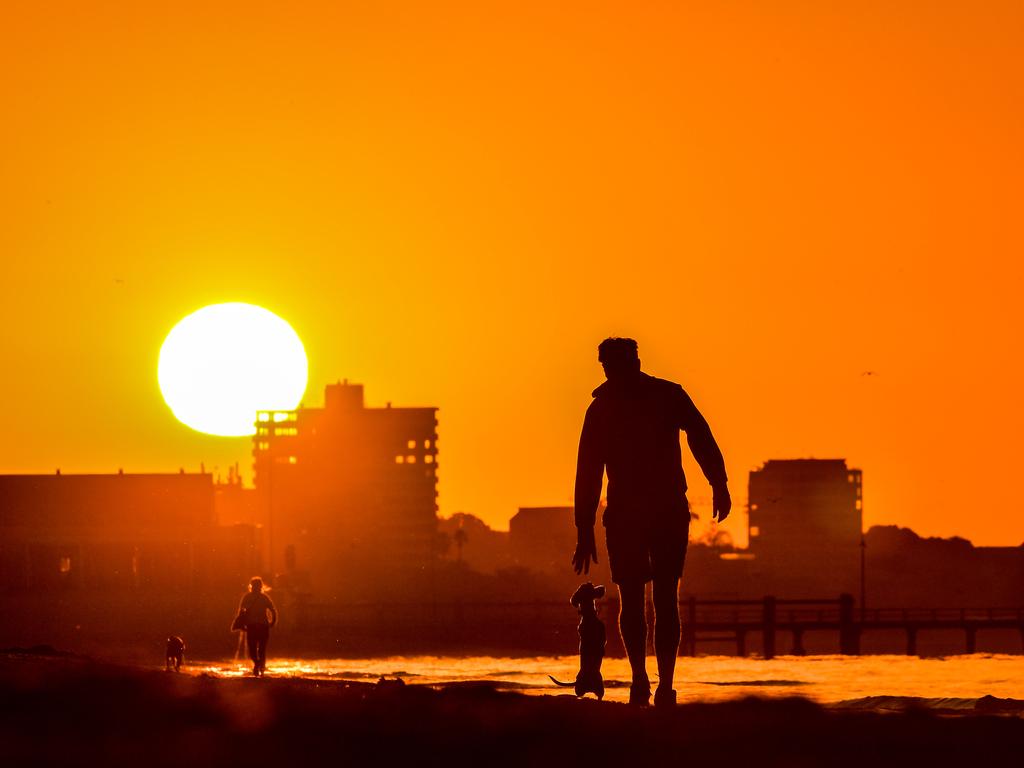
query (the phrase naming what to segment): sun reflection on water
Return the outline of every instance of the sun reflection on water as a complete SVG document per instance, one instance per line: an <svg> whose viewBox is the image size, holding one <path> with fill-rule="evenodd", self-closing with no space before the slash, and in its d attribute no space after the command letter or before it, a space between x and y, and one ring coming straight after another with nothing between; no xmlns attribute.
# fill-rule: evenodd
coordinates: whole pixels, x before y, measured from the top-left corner
<svg viewBox="0 0 1024 768"><path fill-rule="evenodd" d="M679 658L675 685L681 701L718 701L754 695L766 697L803 696L825 703L874 696L909 696L931 698L975 698L986 695L1002 698L1024 698L1024 656L977 654L968 656L923 659L903 656L836 656L780 657L770 661L757 658L719 657ZM270 658L267 671L268 676L373 683L382 677L403 679L406 683L435 686L474 682L533 695L572 695L571 689L556 688L547 675L569 682L575 679L578 661L575 656L514 658L498 657L394 656L370 659L308 659ZM606 700L623 701L628 697L629 666L625 659L606 658L602 669L606 683ZM235 679L251 674L251 664L226 660L222 662L199 662L188 667L191 672ZM648 668L653 674L654 660L648 659Z"/></svg>

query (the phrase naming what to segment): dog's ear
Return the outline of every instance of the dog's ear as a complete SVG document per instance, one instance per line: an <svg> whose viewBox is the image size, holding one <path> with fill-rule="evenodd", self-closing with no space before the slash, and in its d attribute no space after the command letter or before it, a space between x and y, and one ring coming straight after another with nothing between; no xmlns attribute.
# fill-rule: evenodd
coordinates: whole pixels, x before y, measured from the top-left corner
<svg viewBox="0 0 1024 768"><path fill-rule="evenodd" d="M587 582L580 585L571 597L570 602L574 607L578 607L583 600L588 599L588 595L592 589L592 582Z"/></svg>
<svg viewBox="0 0 1024 768"><path fill-rule="evenodd" d="M604 585L598 585L594 590L594 595L595 599L598 599L604 597L606 592Z"/></svg>

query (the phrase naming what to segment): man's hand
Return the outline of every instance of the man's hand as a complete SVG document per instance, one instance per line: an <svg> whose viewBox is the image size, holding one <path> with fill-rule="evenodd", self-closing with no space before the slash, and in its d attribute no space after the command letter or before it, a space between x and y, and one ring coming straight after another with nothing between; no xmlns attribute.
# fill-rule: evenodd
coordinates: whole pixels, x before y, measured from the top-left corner
<svg viewBox="0 0 1024 768"><path fill-rule="evenodd" d="M596 543L593 528L577 528L577 546L572 558L572 563L576 574L589 573L590 562L597 563Z"/></svg>
<svg viewBox="0 0 1024 768"><path fill-rule="evenodd" d="M713 519L719 523L724 521L728 516L731 510L732 503L730 494L727 486L722 486L713 488Z"/></svg>

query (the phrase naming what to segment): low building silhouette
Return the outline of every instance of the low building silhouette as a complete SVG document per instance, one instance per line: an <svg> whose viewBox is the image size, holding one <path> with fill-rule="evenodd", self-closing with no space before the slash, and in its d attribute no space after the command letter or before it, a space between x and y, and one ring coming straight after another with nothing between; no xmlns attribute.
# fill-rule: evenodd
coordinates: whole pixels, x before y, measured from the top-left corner
<svg viewBox="0 0 1024 768"><path fill-rule="evenodd" d="M1024 545L1013 547L994 547L974 546L970 541L960 538L925 538L908 529L895 526L873 526L866 534L866 589L868 606L880 608L922 606L930 608L961 608L1014 607L1024 605Z"/></svg>
<svg viewBox="0 0 1024 768"><path fill-rule="evenodd" d="M211 474L182 472L170 474L0 475L0 612L18 619L3 623L2 643L61 642L73 637L88 643L104 638L127 639L204 631L215 615L221 625L245 580L259 569L258 532L253 525L219 526L215 516L215 488Z"/></svg>
<svg viewBox="0 0 1024 768"><path fill-rule="evenodd" d="M571 594L581 580L589 580L596 584L611 586L610 575L608 568L605 538L602 531L597 531L597 562L590 565L589 572L581 577L572 572L571 557L576 545L576 530L573 520L573 506L556 506L551 507L522 507L510 521L510 547L514 563L519 567L541 574L549 587L546 592L553 595Z"/></svg>
<svg viewBox="0 0 1024 768"><path fill-rule="evenodd" d="M519 566L545 573L561 574L568 569L569 558L575 546L576 539L572 506L559 507L521 507L511 519L509 525L510 543L514 562Z"/></svg>

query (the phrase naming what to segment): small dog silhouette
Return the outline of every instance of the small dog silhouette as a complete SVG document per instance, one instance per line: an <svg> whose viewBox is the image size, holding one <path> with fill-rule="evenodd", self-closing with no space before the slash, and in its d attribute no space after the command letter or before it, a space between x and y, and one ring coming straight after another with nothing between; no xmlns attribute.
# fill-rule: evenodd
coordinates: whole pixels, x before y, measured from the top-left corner
<svg viewBox="0 0 1024 768"><path fill-rule="evenodd" d="M169 636L167 640L165 656L165 670L170 671L172 667L177 672L183 664L183 658L185 647L184 641L179 636Z"/></svg>
<svg viewBox="0 0 1024 768"><path fill-rule="evenodd" d="M549 677L556 685L564 687L574 687L576 696L582 697L589 692L594 693L600 701L604 696L604 685L601 669L606 643L606 633L604 625L597 615L595 601L605 595L605 587L586 582L579 587L573 595L570 602L578 609L581 617L578 629L580 640L580 667L575 683L562 682L549 675Z"/></svg>

